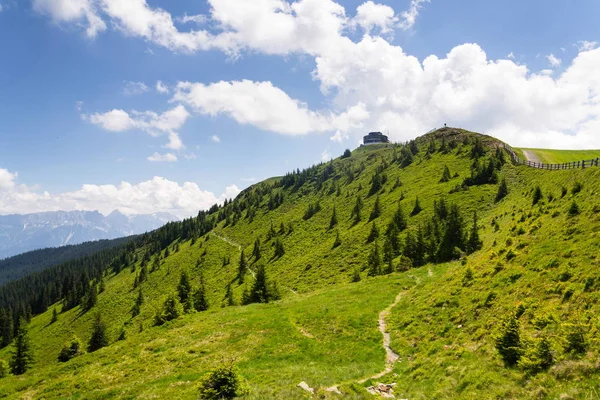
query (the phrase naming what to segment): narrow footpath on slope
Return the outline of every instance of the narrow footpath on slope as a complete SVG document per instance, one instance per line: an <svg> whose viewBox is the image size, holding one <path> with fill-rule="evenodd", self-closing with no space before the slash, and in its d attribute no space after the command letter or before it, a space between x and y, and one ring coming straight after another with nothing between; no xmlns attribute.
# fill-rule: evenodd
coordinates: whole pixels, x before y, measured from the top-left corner
<svg viewBox="0 0 600 400"><path fill-rule="evenodd" d="M386 353L385 364L385 368L380 372L376 374L357 381L359 383L363 383L371 379L378 379L389 373L393 370L394 363L401 357L390 348L391 341L390 334L387 329L387 319L390 315L392 310L398 303L404 294L404 290L399 292L392 303L379 313L378 320L378 329L383 336L382 345ZM334 385L325 389L326 391L341 394L338 388L338 385Z"/></svg>
<svg viewBox="0 0 600 400"><path fill-rule="evenodd" d="M527 161L538 163L541 163L541 161L537 155L532 151L528 150L522 150L523 154Z"/></svg>
<svg viewBox="0 0 600 400"><path fill-rule="evenodd" d="M404 293L402 290L396 297L393 303L391 304L379 313L378 322L379 331L380 331L383 337L383 347L386 353L385 367L384 370L374 375L358 381L359 383L363 383L371 379L378 379L392 371L394 363L399 359L399 355L392 350L390 346L391 341L390 334L387 330L387 325L386 320L391 313L391 310L397 305Z"/></svg>
<svg viewBox="0 0 600 400"><path fill-rule="evenodd" d="M223 241L235 247L241 252L242 248L242 246L240 244L233 241L225 237L218 235L217 233L211 232L211 234ZM256 275L254 271L249 267L248 266L248 271L251 273L254 278L256 278Z"/></svg>

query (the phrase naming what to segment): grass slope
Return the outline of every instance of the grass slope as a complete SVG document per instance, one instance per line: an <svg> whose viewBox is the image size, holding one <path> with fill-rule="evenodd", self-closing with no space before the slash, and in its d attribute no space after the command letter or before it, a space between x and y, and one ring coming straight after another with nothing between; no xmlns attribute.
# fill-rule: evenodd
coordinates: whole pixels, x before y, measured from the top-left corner
<svg viewBox="0 0 600 400"><path fill-rule="evenodd" d="M523 150L534 153L539 158L540 162L551 164L571 162L594 159L600 157L600 150L560 150L544 149L523 148L515 150L522 159L526 160L523 154Z"/></svg>
<svg viewBox="0 0 600 400"><path fill-rule="evenodd" d="M406 292L391 314L389 324L393 348L401 357L392 374L380 380L398 382L396 393L405 398L555 398L561 395L586 397L598 381L598 302L600 282L598 251L600 223L600 169L545 171L506 164L501 172L509 183L509 195L499 203L494 203L497 185L474 186L465 191L449 192L471 173L470 145L461 145L447 154L424 154L429 139L444 136L439 132L420 140L422 149L413 164L405 168L390 163L396 148L387 145L355 149L350 158L333 160L335 174L318 190L313 182L295 190L283 190L284 204L269 212L265 195L252 223L245 217L233 226L222 221L214 231L194 242L172 243L170 254L141 286L145 299L141 314L132 318L130 312L138 292L132 284L140 265L105 277L106 287L93 311L84 313L78 308L59 314L59 320L50 325L51 311L33 318L29 329L37 359L33 369L23 376L2 378L0 395L10 398L143 398L158 397L196 398L196 380L223 359L235 359L251 390L248 398L302 398L305 394L294 386L303 379L315 388L338 384L347 397L370 397L353 382L382 370L385 357L376 317L402 289ZM433 201L443 197L449 202L459 204L466 220L476 210L479 215L484 248L460 262L431 265L377 278L366 278L366 258L373 245L365 243L372 224L367 220L377 196L368 196L372 175L385 159L387 180L379 194L383 213L373 221L382 233L400 203L408 217L417 196L424 211L409 219L409 230L426 221L433 214ZM494 348L494 337L503 318L519 306L523 340L549 336L557 364L549 371L530 377L518 368L505 368ZM152 318L168 294L175 292L180 273L186 270L197 286L201 274L206 281L211 307L209 311L187 315L160 327L152 327ZM251 271L264 264L269 278L277 281L284 300L271 304L222 308L227 285L231 284L237 301L252 280L250 273L241 285L236 278L240 248L245 250ZM55 359L63 343L74 334L87 341L95 312L100 312L108 323L111 346L60 365ZM584 326L589 353L576 357L563 352L565 332L570 323ZM266 240L271 224L277 232L282 222L286 232L278 236L286 248L284 257L274 258L274 239ZM358 194L363 200L362 221L353 226L350 215ZM256 237L261 241L262 260L257 261L249 257ZM319 201L322 209L306 221L303 217L308 205ZM570 218L566 212L574 200L579 204L582 214ZM539 185L545 197L533 207L532 190ZM448 182L439 183L445 164L454 177ZM328 227L334 205L340 222L334 229ZM348 183L343 171L350 167L356 172L354 181ZM361 270L362 282L348 283L356 269ZM573 193L569 191L577 180L583 184L583 190ZM128 333L125 341L115 341L122 328ZM342 240L341 246L331 249L337 232ZM0 359L8 359L11 348L0 350ZM473 272L473 279L465 281L467 267Z"/></svg>

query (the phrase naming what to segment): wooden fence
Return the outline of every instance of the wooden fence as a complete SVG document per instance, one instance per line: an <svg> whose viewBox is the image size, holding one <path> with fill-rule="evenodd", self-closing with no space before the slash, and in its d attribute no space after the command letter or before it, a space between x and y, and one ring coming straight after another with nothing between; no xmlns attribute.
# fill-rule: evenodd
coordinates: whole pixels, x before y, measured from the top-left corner
<svg viewBox="0 0 600 400"><path fill-rule="evenodd" d="M534 168L550 170L560 170L581 168L585 168L595 166L597 167L600 166L600 158L565 163L555 164L550 164L534 162L530 161L522 160L509 145L505 144L504 143L504 147L511 156L513 160L516 164L525 165Z"/></svg>

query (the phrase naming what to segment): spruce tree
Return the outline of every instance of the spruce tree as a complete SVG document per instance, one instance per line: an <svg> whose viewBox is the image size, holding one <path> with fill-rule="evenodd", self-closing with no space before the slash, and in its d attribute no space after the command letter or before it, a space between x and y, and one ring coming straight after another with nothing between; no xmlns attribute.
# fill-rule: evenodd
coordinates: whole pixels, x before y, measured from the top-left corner
<svg viewBox="0 0 600 400"><path fill-rule="evenodd" d="M376 241L369 255L368 260L368 276L376 276L381 274L381 260L379 252L379 247Z"/></svg>
<svg viewBox="0 0 600 400"><path fill-rule="evenodd" d="M507 180L503 177L498 187L498 190L496 195L495 200L496 203L502 200L508 193L508 189L506 181Z"/></svg>
<svg viewBox="0 0 600 400"><path fill-rule="evenodd" d="M250 291L250 297L249 301L252 303L267 303L269 300L269 294L267 284L267 279L265 269L263 265L259 265L256 271L256 277L254 282Z"/></svg>
<svg viewBox="0 0 600 400"><path fill-rule="evenodd" d="M355 225L361 221L361 211L363 204L362 200L359 195L358 195L353 209L351 215L351 219L353 220L353 224Z"/></svg>
<svg viewBox="0 0 600 400"><path fill-rule="evenodd" d="M239 264L238 269L238 278L239 284L243 284L245 276L247 272L247 268L248 268L244 253L244 250L242 249L240 256Z"/></svg>
<svg viewBox="0 0 600 400"><path fill-rule="evenodd" d="M15 375L20 375L25 373L31 366L33 362L33 358L32 351L25 319L21 318L18 325L15 336L14 350L10 362L10 366L11 372Z"/></svg>
<svg viewBox="0 0 600 400"><path fill-rule="evenodd" d="M226 288L226 293L225 298L227 307L228 306L236 306L232 287L231 288L231 284L228 284Z"/></svg>
<svg viewBox="0 0 600 400"><path fill-rule="evenodd" d="M339 235L339 231L337 232L336 233L336 237L333 244L332 249L334 249L340 246L341 244L341 240Z"/></svg>
<svg viewBox="0 0 600 400"><path fill-rule="evenodd" d="M259 238L256 238L253 249L252 254L253 258L254 256L255 261L258 261L261 257L260 242Z"/></svg>
<svg viewBox="0 0 600 400"><path fill-rule="evenodd" d="M403 231L407 228L408 224L401 205L402 204L398 203L398 207L392 218L392 222L395 226L396 227L398 232L402 232Z"/></svg>
<svg viewBox="0 0 600 400"><path fill-rule="evenodd" d="M449 169L447 165L445 165L444 168L444 170L441 178L439 182L442 183L448 182L451 178L451 175Z"/></svg>
<svg viewBox="0 0 600 400"><path fill-rule="evenodd" d="M284 246L282 242L278 237L275 243L275 251L274 256L275 258L279 258L283 256L285 253L285 251Z"/></svg>
<svg viewBox="0 0 600 400"><path fill-rule="evenodd" d="M354 269L351 280L351 282L356 283L354 282L358 282L361 280L360 271L357 267L356 269Z"/></svg>
<svg viewBox="0 0 600 400"><path fill-rule="evenodd" d="M381 215L381 208L379 194L376 198L372 211L369 218L369 221L372 221L377 218Z"/></svg>
<svg viewBox="0 0 600 400"><path fill-rule="evenodd" d="M8 310L2 309L0 315L0 324L1 322L0 330L0 334L2 338L0 345L0 347L4 347L8 346L11 342L13 338L13 316L12 311L9 307Z"/></svg>
<svg viewBox="0 0 600 400"><path fill-rule="evenodd" d="M51 324L56 322L58 319L58 314L56 308L56 306L53 310L52 318L51 320Z"/></svg>
<svg viewBox="0 0 600 400"><path fill-rule="evenodd" d="M413 209L411 213L411 216L415 216L419 214L422 210L422 208L421 208L418 196L417 196L415 200L415 203Z"/></svg>
<svg viewBox="0 0 600 400"><path fill-rule="evenodd" d="M331 229L337 225L338 223L338 222L335 204L333 207L332 215L330 220L329 229Z"/></svg>
<svg viewBox="0 0 600 400"><path fill-rule="evenodd" d="M191 296L192 292L192 288L190 280L188 275L186 271L182 271L177 289L180 303L185 305L188 301Z"/></svg>
<svg viewBox="0 0 600 400"><path fill-rule="evenodd" d="M520 324L515 314L513 313L503 322L498 335L496 338L496 343L495 345L506 366L515 366L520 358L522 353L520 335Z"/></svg>
<svg viewBox="0 0 600 400"><path fill-rule="evenodd" d="M372 242L379 237L379 231L375 223L376 222L373 222L371 228L369 235L368 235L366 243L370 243Z"/></svg>
<svg viewBox="0 0 600 400"><path fill-rule="evenodd" d="M97 285L93 284L89 286L88 293L86 298L85 309L88 310L92 309L97 303L98 299L98 295L96 286Z"/></svg>
<svg viewBox="0 0 600 400"><path fill-rule="evenodd" d="M445 229L438 251L438 260L443 262L452 260L456 256L455 251L456 248L463 249L465 248L465 236L463 232L463 221L457 205L451 205Z"/></svg>
<svg viewBox="0 0 600 400"><path fill-rule="evenodd" d="M163 312L155 315L154 320L154 325L161 325L168 321L174 320L175 319L182 315L184 311L182 306L179 301L178 296L171 294L166 299L163 305Z"/></svg>
<svg viewBox="0 0 600 400"><path fill-rule="evenodd" d="M466 249L469 254L481 249L483 244L479 236L477 222L477 213L475 210L474 214L472 227L466 247Z"/></svg>
<svg viewBox="0 0 600 400"><path fill-rule="evenodd" d="M206 294L206 289L204 280L203 275L200 275L200 283L198 288L194 294L193 299L194 308L198 311L204 311L208 309L209 305L208 300Z"/></svg>
<svg viewBox="0 0 600 400"><path fill-rule="evenodd" d="M132 317L134 317L140 314L141 310L141 306L142 306L144 302L144 298L143 293L141 288L140 287L138 294L131 311Z"/></svg>
<svg viewBox="0 0 600 400"><path fill-rule="evenodd" d="M92 327L92 333L87 346L89 352L92 352L104 347L108 346L108 338L106 330L107 330L106 325L102 319L100 313L97 313Z"/></svg>
<svg viewBox="0 0 600 400"><path fill-rule="evenodd" d="M160 255L157 255L154 259L152 264L150 272L154 272L159 270L160 268Z"/></svg>
<svg viewBox="0 0 600 400"><path fill-rule="evenodd" d="M533 194L532 204L535 205L543 198L543 195L540 187L538 186L536 186L536 187Z"/></svg>

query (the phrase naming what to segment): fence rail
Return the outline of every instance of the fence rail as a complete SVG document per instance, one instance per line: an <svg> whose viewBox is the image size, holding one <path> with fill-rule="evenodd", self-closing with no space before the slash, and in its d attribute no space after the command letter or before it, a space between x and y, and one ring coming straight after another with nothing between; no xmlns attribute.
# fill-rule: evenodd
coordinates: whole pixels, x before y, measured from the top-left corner
<svg viewBox="0 0 600 400"><path fill-rule="evenodd" d="M597 167L600 166L600 158L564 163L555 164L541 163L523 160L519 158L515 151L508 145L504 143L504 147L511 156L513 160L516 164L525 165L533 168L551 170L579 169L595 166Z"/></svg>

